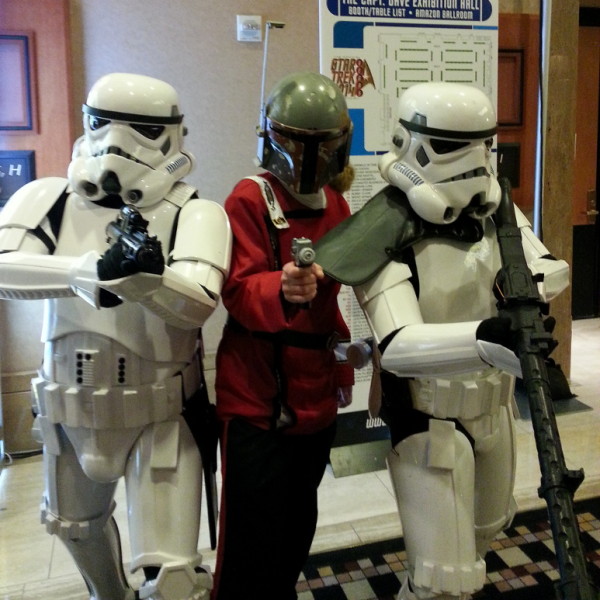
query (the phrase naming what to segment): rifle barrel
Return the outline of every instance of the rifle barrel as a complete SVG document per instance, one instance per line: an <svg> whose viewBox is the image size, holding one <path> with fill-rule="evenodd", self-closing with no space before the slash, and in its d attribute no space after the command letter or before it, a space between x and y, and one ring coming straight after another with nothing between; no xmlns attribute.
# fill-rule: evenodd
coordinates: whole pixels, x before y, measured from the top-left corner
<svg viewBox="0 0 600 600"><path fill-rule="evenodd" d="M570 471L566 466L552 401L550 384L545 360L555 344L550 333L545 331L542 314L543 305L524 255L520 231L518 227L510 193L510 183L503 177L499 181L502 191L502 198L495 216L497 235L503 264L499 277L503 296L498 303L499 316L511 319L511 327L517 334L517 353L519 357L530 410L541 474L541 484L537 494L546 501L560 573L559 593L562 600L597 600L599 595L591 583L573 504L573 496L584 477L582 469Z"/></svg>

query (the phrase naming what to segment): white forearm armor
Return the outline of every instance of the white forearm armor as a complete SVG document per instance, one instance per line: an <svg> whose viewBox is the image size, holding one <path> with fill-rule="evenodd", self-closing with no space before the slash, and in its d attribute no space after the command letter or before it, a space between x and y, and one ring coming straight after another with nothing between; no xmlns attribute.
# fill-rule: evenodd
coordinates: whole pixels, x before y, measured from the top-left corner
<svg viewBox="0 0 600 600"><path fill-rule="evenodd" d="M567 262L561 259L557 260L548 259L549 251L533 232L530 224L519 208L515 204L515 212L517 220L521 232L524 254L533 276L542 275L544 280L538 283L538 289L542 301L548 302L569 286L569 266Z"/></svg>

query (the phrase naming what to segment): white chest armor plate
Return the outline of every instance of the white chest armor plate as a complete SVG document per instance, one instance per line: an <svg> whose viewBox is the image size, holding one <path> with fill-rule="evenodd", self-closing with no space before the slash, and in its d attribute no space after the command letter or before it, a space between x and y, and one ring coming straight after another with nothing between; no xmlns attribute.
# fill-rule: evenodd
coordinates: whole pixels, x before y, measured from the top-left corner
<svg viewBox="0 0 600 600"><path fill-rule="evenodd" d="M481 241L469 245L462 243L435 240L427 240L414 246L419 284L419 306L425 323L447 323L480 320L497 314L494 298L491 292L496 275L501 266L500 257L495 231L487 220L488 226Z"/></svg>
<svg viewBox="0 0 600 600"><path fill-rule="evenodd" d="M58 298L45 301L45 315L42 341L51 343L46 350L46 360L53 360L58 356L62 357L81 348L75 348L65 336L86 334L88 342L86 350L96 351L103 347L107 338L122 345L133 354L150 363L166 361L177 364L187 362L194 351L197 335L196 330L182 330L171 326L139 304L126 302L116 307L98 310L77 298ZM91 204L72 194L66 205L58 240L55 255L76 256L92 249L103 255L108 247L105 231L106 225L117 217L118 211ZM162 244L164 254L168 252L171 233L178 208L170 203L164 202L143 212L143 216L149 223L149 233L158 237ZM93 342L94 333L100 338ZM68 354L62 347L69 348ZM155 228L160 222L160 230Z"/></svg>

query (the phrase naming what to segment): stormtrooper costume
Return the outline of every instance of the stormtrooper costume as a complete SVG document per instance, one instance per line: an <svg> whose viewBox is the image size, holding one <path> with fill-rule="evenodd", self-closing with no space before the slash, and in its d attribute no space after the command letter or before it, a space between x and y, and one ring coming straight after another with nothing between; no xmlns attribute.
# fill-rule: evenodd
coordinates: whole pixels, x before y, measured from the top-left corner
<svg viewBox="0 0 600 600"><path fill-rule="evenodd" d="M329 236L328 243L343 250L317 245L317 259L328 274L352 286L370 326L381 370L382 404L370 407L389 424L393 447L387 460L403 528L409 565L398 599L464 600L485 585L485 553L495 535L508 525L514 514L515 437L511 404L515 376L521 375L518 360L512 351L493 340L480 339L487 326L497 325L496 300L492 291L501 262L492 215L499 205L501 191L489 161L497 122L489 98L471 86L447 83L424 83L408 88L400 98L398 127L393 138L393 149L382 157L378 168L389 185ZM533 275L539 275L541 299L550 300L568 285L568 264L551 256L532 231L523 214L517 210L525 255Z"/></svg>
<svg viewBox="0 0 600 600"><path fill-rule="evenodd" d="M84 134L75 144L67 178L51 177L36 180L17 191L0 214L0 297L11 299L45 299L43 364L32 384L35 400L36 426L44 444L45 490L41 516L49 532L60 537L74 559L94 600L177 600L207 598L212 579L197 550L202 486L202 461L194 435L183 416L205 393L200 352L200 328L216 307L230 260L231 238L227 217L219 204L198 198L197 190L181 181L194 167L193 157L182 149L184 130L177 92L169 84L146 76L116 73L104 76L93 86L83 107ZM125 259L120 243L107 244L106 226L117 219L124 204L135 207L148 227L148 235L161 245L157 264L143 273L133 260ZM120 477L125 479L131 548L131 572L144 568L145 583L136 593L130 588L123 570L118 530L113 516L115 490Z"/></svg>

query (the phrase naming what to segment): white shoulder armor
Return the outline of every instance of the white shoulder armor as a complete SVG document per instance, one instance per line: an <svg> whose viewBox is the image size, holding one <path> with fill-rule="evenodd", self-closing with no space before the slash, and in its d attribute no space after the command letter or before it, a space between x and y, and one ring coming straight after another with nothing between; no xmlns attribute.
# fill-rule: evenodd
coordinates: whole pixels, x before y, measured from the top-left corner
<svg viewBox="0 0 600 600"><path fill-rule="evenodd" d="M415 323L421 323L422 319L414 289L410 281L411 273L410 267L403 263L392 261L374 277L364 284L354 287L354 292L368 322L375 339L378 344L389 334L407 325Z"/></svg>
<svg viewBox="0 0 600 600"><path fill-rule="evenodd" d="M40 299L70 297L77 294L94 306L98 306L97 297L98 291L95 279L95 264L99 257L97 253L89 252L81 256L64 256L48 255L48 249L44 243L26 234L42 226L47 226L47 215L66 190L69 182L63 178L54 177L36 180L19 189L10 199L0 216L0 298L13 299Z"/></svg>
<svg viewBox="0 0 600 600"><path fill-rule="evenodd" d="M376 276L364 283L354 288L355 293L362 304L410 279L412 275L410 268L407 264L399 262L390 262L386 267L379 272Z"/></svg>
<svg viewBox="0 0 600 600"><path fill-rule="evenodd" d="M67 178L49 177L33 181L25 185L14 193L0 213L0 251L7 252L17 250L27 232L38 227L67 187L68 183Z"/></svg>
<svg viewBox="0 0 600 600"><path fill-rule="evenodd" d="M174 245L168 257L168 264L162 276L139 273L130 277L101 283L102 287L129 301L138 302L171 325L183 329L200 327L215 309L219 299L224 280L228 273L231 255L232 237L228 218L223 208L217 203L202 199L193 198L186 201L179 213Z"/></svg>
<svg viewBox="0 0 600 600"><path fill-rule="evenodd" d="M227 275L230 265L232 238L229 222L225 211L217 202L198 198L188 200L182 208L178 219L177 232L174 246L169 257L171 261L187 260L192 261L200 261L212 265Z"/></svg>
<svg viewBox="0 0 600 600"><path fill-rule="evenodd" d="M522 244L526 260L533 275L543 275L543 281L537 284L542 301L547 302L551 300L568 287L570 270L567 262L561 259L548 258L550 253L543 243L534 234L528 221L521 211L515 205L515 211L522 238Z"/></svg>

